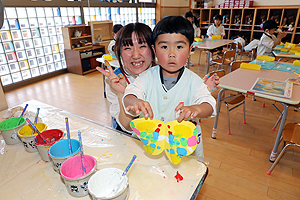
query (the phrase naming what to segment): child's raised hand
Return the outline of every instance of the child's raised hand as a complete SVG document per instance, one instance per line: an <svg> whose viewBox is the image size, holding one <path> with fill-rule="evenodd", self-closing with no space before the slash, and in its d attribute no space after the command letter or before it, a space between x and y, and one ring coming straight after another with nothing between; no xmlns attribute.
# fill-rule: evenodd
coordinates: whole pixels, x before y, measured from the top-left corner
<svg viewBox="0 0 300 200"><path fill-rule="evenodd" d="M178 118L177 119L178 122L180 122L184 120L187 120L190 116L192 119L197 117L199 113L199 112L195 107L191 106L184 106L184 104L183 103L179 103L179 105L175 108L175 112L176 114L179 110L180 112L180 114Z"/></svg>
<svg viewBox="0 0 300 200"><path fill-rule="evenodd" d="M97 67L96 69L100 72L105 76L107 77L109 81L109 85L117 91L123 94L125 91L126 85L126 81L123 75L121 74L118 76L115 74L112 68L108 63L106 60L105 63L106 67L107 65L108 71L104 70L103 68Z"/></svg>
<svg viewBox="0 0 300 200"><path fill-rule="evenodd" d="M138 99L136 103L133 105L127 106L126 110L129 111L133 111L137 114L140 114L138 113L142 112L146 118L148 117L152 119L153 119L153 112L149 102Z"/></svg>
<svg viewBox="0 0 300 200"><path fill-rule="evenodd" d="M218 89L219 85L218 87L219 83L219 76L215 73L211 76L208 75L210 74L205 75L203 79L205 83L211 91L215 91L214 90Z"/></svg>
<svg viewBox="0 0 300 200"><path fill-rule="evenodd" d="M281 38L282 38L286 37L287 33L288 32L280 32L279 34L278 32L278 37Z"/></svg>

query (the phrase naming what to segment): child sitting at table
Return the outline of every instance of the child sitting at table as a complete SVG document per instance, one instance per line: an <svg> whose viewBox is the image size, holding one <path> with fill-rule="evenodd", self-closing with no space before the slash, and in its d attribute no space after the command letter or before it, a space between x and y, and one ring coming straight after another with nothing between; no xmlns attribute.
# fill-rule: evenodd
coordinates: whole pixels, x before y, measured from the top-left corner
<svg viewBox="0 0 300 200"><path fill-rule="evenodd" d="M112 33L112 34L114 38L109 44L107 48L109 52L111 55L115 55L114 50L116 39L118 31L122 28L124 27L120 24L116 24L113 26Z"/></svg>
<svg viewBox="0 0 300 200"><path fill-rule="evenodd" d="M191 24L184 18L180 16L172 16L161 19L155 27L153 31L153 37L154 45L152 45L160 65L155 66L140 74L136 80L126 88L123 99L123 104L125 112L133 118L141 114L145 117L160 119L165 122L171 121L177 119L179 123L183 120L191 120L196 124L200 140L195 151L195 156L203 156L203 149L201 129L197 118L205 118L215 114L215 106L216 102L209 91L203 80L196 74L190 70L184 67L186 60L189 56L191 49L191 45L194 39L194 30ZM175 115L179 115L178 119Z"/></svg>
<svg viewBox="0 0 300 200"><path fill-rule="evenodd" d="M272 49L281 43L281 39L285 37L288 34L284 32L282 32L278 33L277 38L274 34L276 31L277 27L277 23L273 20L267 20L263 25L264 32L260 39L259 44L258 42L257 55L259 55L274 56L272 52Z"/></svg>
<svg viewBox="0 0 300 200"><path fill-rule="evenodd" d="M207 33L207 35L211 40L212 36L213 35L221 35L221 37L222 39L225 34L225 30L224 27L221 23L223 18L221 15L217 15L213 17L214 23L215 24L213 24L208 28ZM218 50L218 54L222 54L223 47L218 47L217 50Z"/></svg>
<svg viewBox="0 0 300 200"><path fill-rule="evenodd" d="M238 36L235 40L234 38L235 42L234 43L238 44L239 42L242 46L243 47L244 47L246 42L245 43L244 36L243 32L240 31L238 34Z"/></svg>

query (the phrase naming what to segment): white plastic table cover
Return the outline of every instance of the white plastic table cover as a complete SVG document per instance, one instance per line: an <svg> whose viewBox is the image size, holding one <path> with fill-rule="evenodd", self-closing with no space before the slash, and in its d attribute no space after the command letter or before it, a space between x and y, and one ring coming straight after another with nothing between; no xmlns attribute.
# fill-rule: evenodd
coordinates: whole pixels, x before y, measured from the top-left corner
<svg viewBox="0 0 300 200"><path fill-rule="evenodd" d="M60 129L66 134L65 117L69 117L69 122L71 138L78 139L78 130L80 129L82 133L83 148L84 154L93 155L97 161L97 170L109 167L115 167L124 170L134 154L138 156L128 173L130 194L128 200L147 199L178 199L182 200L189 199L195 199L204 181L208 171L207 166L192 156L184 157L179 165L174 165L169 161L164 153L157 156L153 156L149 154L144 150L142 142L114 130L109 127L104 126L62 110L35 100L31 100L22 104L23 108L28 102L28 110L34 113L39 106L40 110L40 116L42 120L48 127L48 129ZM60 175L53 170L51 162L46 162L42 160L38 152L32 153L26 152L22 144L20 143L15 145L5 145L4 154L0 156L0 199L67 199L79 199L69 195ZM178 182L175 176L177 172L182 175L183 180ZM1 111L0 116L0 120L7 111ZM89 195L80 199L92 199ZM0 134L0 140L4 138Z"/></svg>

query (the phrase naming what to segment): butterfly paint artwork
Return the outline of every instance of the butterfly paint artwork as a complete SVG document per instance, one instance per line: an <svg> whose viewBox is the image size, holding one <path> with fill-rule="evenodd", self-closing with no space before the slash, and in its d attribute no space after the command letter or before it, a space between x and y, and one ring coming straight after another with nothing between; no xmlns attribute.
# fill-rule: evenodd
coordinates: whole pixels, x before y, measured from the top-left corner
<svg viewBox="0 0 300 200"><path fill-rule="evenodd" d="M186 121L179 122L176 120L165 123L157 119L152 120L148 118L139 118L131 121L130 125L132 129L137 135L144 144L144 147L147 152L152 155L158 155L164 151L169 159L173 164L177 164L181 162L181 156L187 156L193 153L197 145L198 135L196 126L192 122Z"/></svg>

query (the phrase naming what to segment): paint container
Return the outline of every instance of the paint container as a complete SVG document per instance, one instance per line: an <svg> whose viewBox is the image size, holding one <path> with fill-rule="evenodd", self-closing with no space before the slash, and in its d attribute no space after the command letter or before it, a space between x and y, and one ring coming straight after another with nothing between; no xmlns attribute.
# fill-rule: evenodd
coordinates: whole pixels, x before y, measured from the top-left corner
<svg viewBox="0 0 300 200"><path fill-rule="evenodd" d="M129 194L129 186L128 179L127 175L126 175L122 177L123 171L119 169L115 168L107 168L100 170L93 175L90 180L88 189L90 194L91 194L93 200L126 200Z"/></svg>
<svg viewBox="0 0 300 200"><path fill-rule="evenodd" d="M4 120L0 124L0 130L6 143L6 144L11 145L17 144L21 142L18 136L18 131L24 126L26 122L24 118L22 117L15 117ZM16 124L19 122L19 125Z"/></svg>
<svg viewBox="0 0 300 200"><path fill-rule="evenodd" d="M51 159L52 160L53 168L56 172L60 173L60 168L63 162L67 160L69 158L79 154L80 152L80 145L79 141L75 139L71 139L71 144L73 152L71 154L69 148L69 143L67 139L65 139L57 142L51 146L48 152Z"/></svg>
<svg viewBox="0 0 300 200"><path fill-rule="evenodd" d="M91 177L96 171L97 163L96 159L92 156L88 155L84 155L83 159L84 163L84 166L86 170L86 173L83 172L81 160L81 157L82 156L78 155L73 157L66 160L62 165L60 169L61 176L63 177L66 187L70 195L74 196L75 197L82 197L88 195L88 184L89 180Z"/></svg>
<svg viewBox="0 0 300 200"><path fill-rule="evenodd" d="M62 130L57 129L52 129L44 131L38 135L34 138L34 142L37 147L37 148L42 159L42 160L47 161L51 161L49 156L48 153L50 147L55 143L61 139L62 139L64 135ZM46 139L51 142L48 142L46 144L42 138L42 137Z"/></svg>
<svg viewBox="0 0 300 200"><path fill-rule="evenodd" d="M39 133L35 132L31 126L31 125L28 124L24 126L18 131L18 135L20 138L26 151L30 153L36 152L37 150L36 146L33 141L34 141L34 139L38 134ZM39 132L42 132L46 130L47 128L47 126L43 123L37 123L35 125Z"/></svg>

